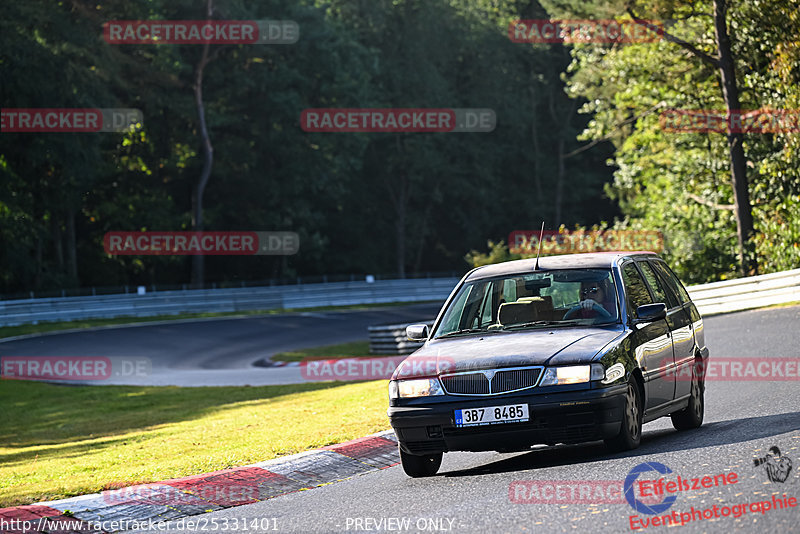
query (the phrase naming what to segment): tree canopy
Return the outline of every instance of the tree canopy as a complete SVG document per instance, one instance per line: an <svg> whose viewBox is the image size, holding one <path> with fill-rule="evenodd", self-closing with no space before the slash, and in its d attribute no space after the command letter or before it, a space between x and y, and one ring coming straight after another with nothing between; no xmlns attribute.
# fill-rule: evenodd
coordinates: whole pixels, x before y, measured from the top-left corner
<svg viewBox="0 0 800 534"><path fill-rule="evenodd" d="M202 83L203 109L214 156L203 200L203 227L207 230L295 231L300 235L300 252L292 256L208 256L205 268L205 282L232 282L343 273L412 275L424 271L466 270L465 254L505 238L513 230L599 224L664 231L670 264L689 282L735 275L738 267L736 229L725 135L716 133L669 133L658 122L662 109L723 109L718 72L671 42L570 44L520 43L509 40L508 24L515 19L580 18L629 18L625 3L490 0L272 0L268 2L213 0L214 17L223 20L291 20L301 32L295 44L210 45ZM207 0L31 0L0 5L0 105L4 108L135 108L143 111L143 128L127 133L0 133L0 294L126 284L183 284L191 280L190 256L111 256L103 250L106 231L192 230L192 196L203 169L204 151L194 87L204 46L183 44L110 44L103 39L103 23L115 20L205 20ZM777 0L728 3L728 20L742 108L797 109L800 105L800 16L796 7ZM800 264L800 186L797 132L743 135L755 235L752 242L762 273ZM490 108L497 118L492 133L322 133L302 130L300 113L311 108ZM713 54L712 2L663 1L635 7L639 17L674 20L668 30Z"/></svg>

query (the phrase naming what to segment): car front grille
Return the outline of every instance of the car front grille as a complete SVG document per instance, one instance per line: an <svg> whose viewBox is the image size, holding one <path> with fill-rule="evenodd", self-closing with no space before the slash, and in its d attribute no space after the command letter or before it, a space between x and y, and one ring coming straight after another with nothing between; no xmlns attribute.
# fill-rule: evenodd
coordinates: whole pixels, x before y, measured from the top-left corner
<svg viewBox="0 0 800 534"><path fill-rule="evenodd" d="M489 382L483 373L471 373L467 374L461 374L445 376L441 378L444 389L449 393L453 394L476 395L482 395L489 394Z"/></svg>
<svg viewBox="0 0 800 534"><path fill-rule="evenodd" d="M473 372L456 373L440 376L443 387L447 393L457 395L493 395L512 392L536 386L543 369L542 367L526 367L522 368L514 368Z"/></svg>

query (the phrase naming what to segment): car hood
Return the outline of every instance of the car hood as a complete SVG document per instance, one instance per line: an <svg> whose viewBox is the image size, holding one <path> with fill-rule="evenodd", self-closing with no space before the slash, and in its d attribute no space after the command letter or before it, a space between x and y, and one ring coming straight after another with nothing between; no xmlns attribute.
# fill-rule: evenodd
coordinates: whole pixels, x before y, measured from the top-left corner
<svg viewBox="0 0 800 534"><path fill-rule="evenodd" d="M490 333L430 341L406 359L395 371L392 378L403 378L429 376L454 372L536 365L564 365L588 363L606 345L623 335L624 330L621 324L602 327L569 327Z"/></svg>

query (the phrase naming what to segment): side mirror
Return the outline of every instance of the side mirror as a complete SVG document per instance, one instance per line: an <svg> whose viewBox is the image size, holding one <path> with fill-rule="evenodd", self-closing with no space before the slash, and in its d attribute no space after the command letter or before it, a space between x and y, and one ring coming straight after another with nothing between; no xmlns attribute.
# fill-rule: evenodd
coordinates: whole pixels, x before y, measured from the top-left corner
<svg viewBox="0 0 800 534"><path fill-rule="evenodd" d="M424 324L414 324L406 326L406 334L408 339L414 341L424 341L428 339L429 335L429 330L428 325Z"/></svg>
<svg viewBox="0 0 800 534"><path fill-rule="evenodd" d="M636 311L638 317L633 322L633 324L646 323L666 318L666 305L663 303L656 303L654 304L650 304L639 306Z"/></svg>

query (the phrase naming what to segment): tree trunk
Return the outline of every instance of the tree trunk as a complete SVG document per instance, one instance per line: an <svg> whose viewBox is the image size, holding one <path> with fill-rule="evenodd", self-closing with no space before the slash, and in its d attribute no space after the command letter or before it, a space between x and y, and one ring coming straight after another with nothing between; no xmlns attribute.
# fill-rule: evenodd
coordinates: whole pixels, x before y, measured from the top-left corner
<svg viewBox="0 0 800 534"><path fill-rule="evenodd" d="M735 132L730 126L727 133L730 156L731 178L734 200L741 275L746 276L757 275L757 262L752 245L752 239L754 232L752 213L746 171L746 160L743 148L743 131ZM726 0L714 0L714 23L719 55L719 67L721 78L723 95L729 120L733 115L741 113L734 63L726 22Z"/></svg>
<svg viewBox="0 0 800 534"><path fill-rule="evenodd" d="M564 154L564 141L563 137L559 137L557 144L557 172L556 181L555 204L555 215L554 228L559 228L562 222L563 192L563 185L565 173Z"/></svg>
<svg viewBox="0 0 800 534"><path fill-rule="evenodd" d="M43 243L42 232L37 232L35 251L35 257L36 267L34 277L33 288L38 290L42 284L43 262Z"/></svg>
<svg viewBox="0 0 800 534"><path fill-rule="evenodd" d="M735 66L726 22L727 14L726 0L714 0L713 5L714 10L713 19L719 57L714 58L687 42L637 17L629 6L626 10L636 22L663 36L667 41L675 43L710 65L719 69L721 76L721 85L728 118L732 119L732 113L741 114L735 71ZM727 134L731 172L731 182L733 190L740 265L740 271L743 276L754 275L758 273L757 260L754 251L752 239L754 232L752 213L746 174L746 160L743 148L743 132L735 132L729 127Z"/></svg>
<svg viewBox="0 0 800 534"><path fill-rule="evenodd" d="M55 261L56 259L57 270L59 274L63 274L64 270L64 266L63 243L61 225L59 218L55 214L51 212L51 232L53 241Z"/></svg>
<svg viewBox="0 0 800 534"><path fill-rule="evenodd" d="M211 143L207 127L203 99L202 86L204 70L209 61L209 42L203 44L202 56L195 73L194 91L195 103L197 108L204 159L200 177L195 186L192 197L192 231L200 231L204 230L203 219L203 197L205 189L210 177L213 161L213 147ZM191 283L193 287L202 288L204 283L205 276L204 271L204 254L192 255L192 272ZM207 18L211 19L213 12L212 0L207 0Z"/></svg>
<svg viewBox="0 0 800 534"><path fill-rule="evenodd" d="M401 175L396 177L384 176L383 180L391 201L395 216L395 236L396 244L395 248L396 258L396 270L398 278L404 279L406 275L405 267L406 253L406 226L407 206L410 195L410 178L404 170ZM399 161L402 161L405 154L405 148L403 142L398 136L395 141L395 145L399 156Z"/></svg>
<svg viewBox="0 0 800 534"><path fill-rule="evenodd" d="M553 124L559 124L560 126L557 132L557 165L555 191L554 224L554 228L558 228L562 224L564 180L566 175L565 168L565 160L566 158L564 150L566 133L568 130L569 119L575 111L576 103L572 103L568 112L563 117L559 117L557 112L554 92L551 87L549 94L549 110Z"/></svg>
<svg viewBox="0 0 800 534"><path fill-rule="evenodd" d="M542 189L541 170L541 152L538 133L541 124L539 124L537 112L538 103L535 97L535 91L533 85L530 88L531 99L532 125L531 131L534 156L534 188L537 200L537 204L540 208L544 206L544 198Z"/></svg>
<svg viewBox="0 0 800 534"><path fill-rule="evenodd" d="M416 259L414 264L413 271L416 275L420 272L423 254L425 249L425 239L427 232L427 224L430 217L430 213L433 205L433 194L429 194L428 202L426 207L424 213L420 227L419 241L417 249Z"/></svg>
<svg viewBox="0 0 800 534"><path fill-rule="evenodd" d="M405 279L406 238L407 190L406 185L407 177L405 174L399 179L400 187L394 198L395 220L396 256L396 268L398 278Z"/></svg>
<svg viewBox="0 0 800 534"><path fill-rule="evenodd" d="M71 279L71 283L76 287L79 287L77 263L76 241L75 220L75 207L69 206L67 210L66 219L66 233L67 271Z"/></svg>

